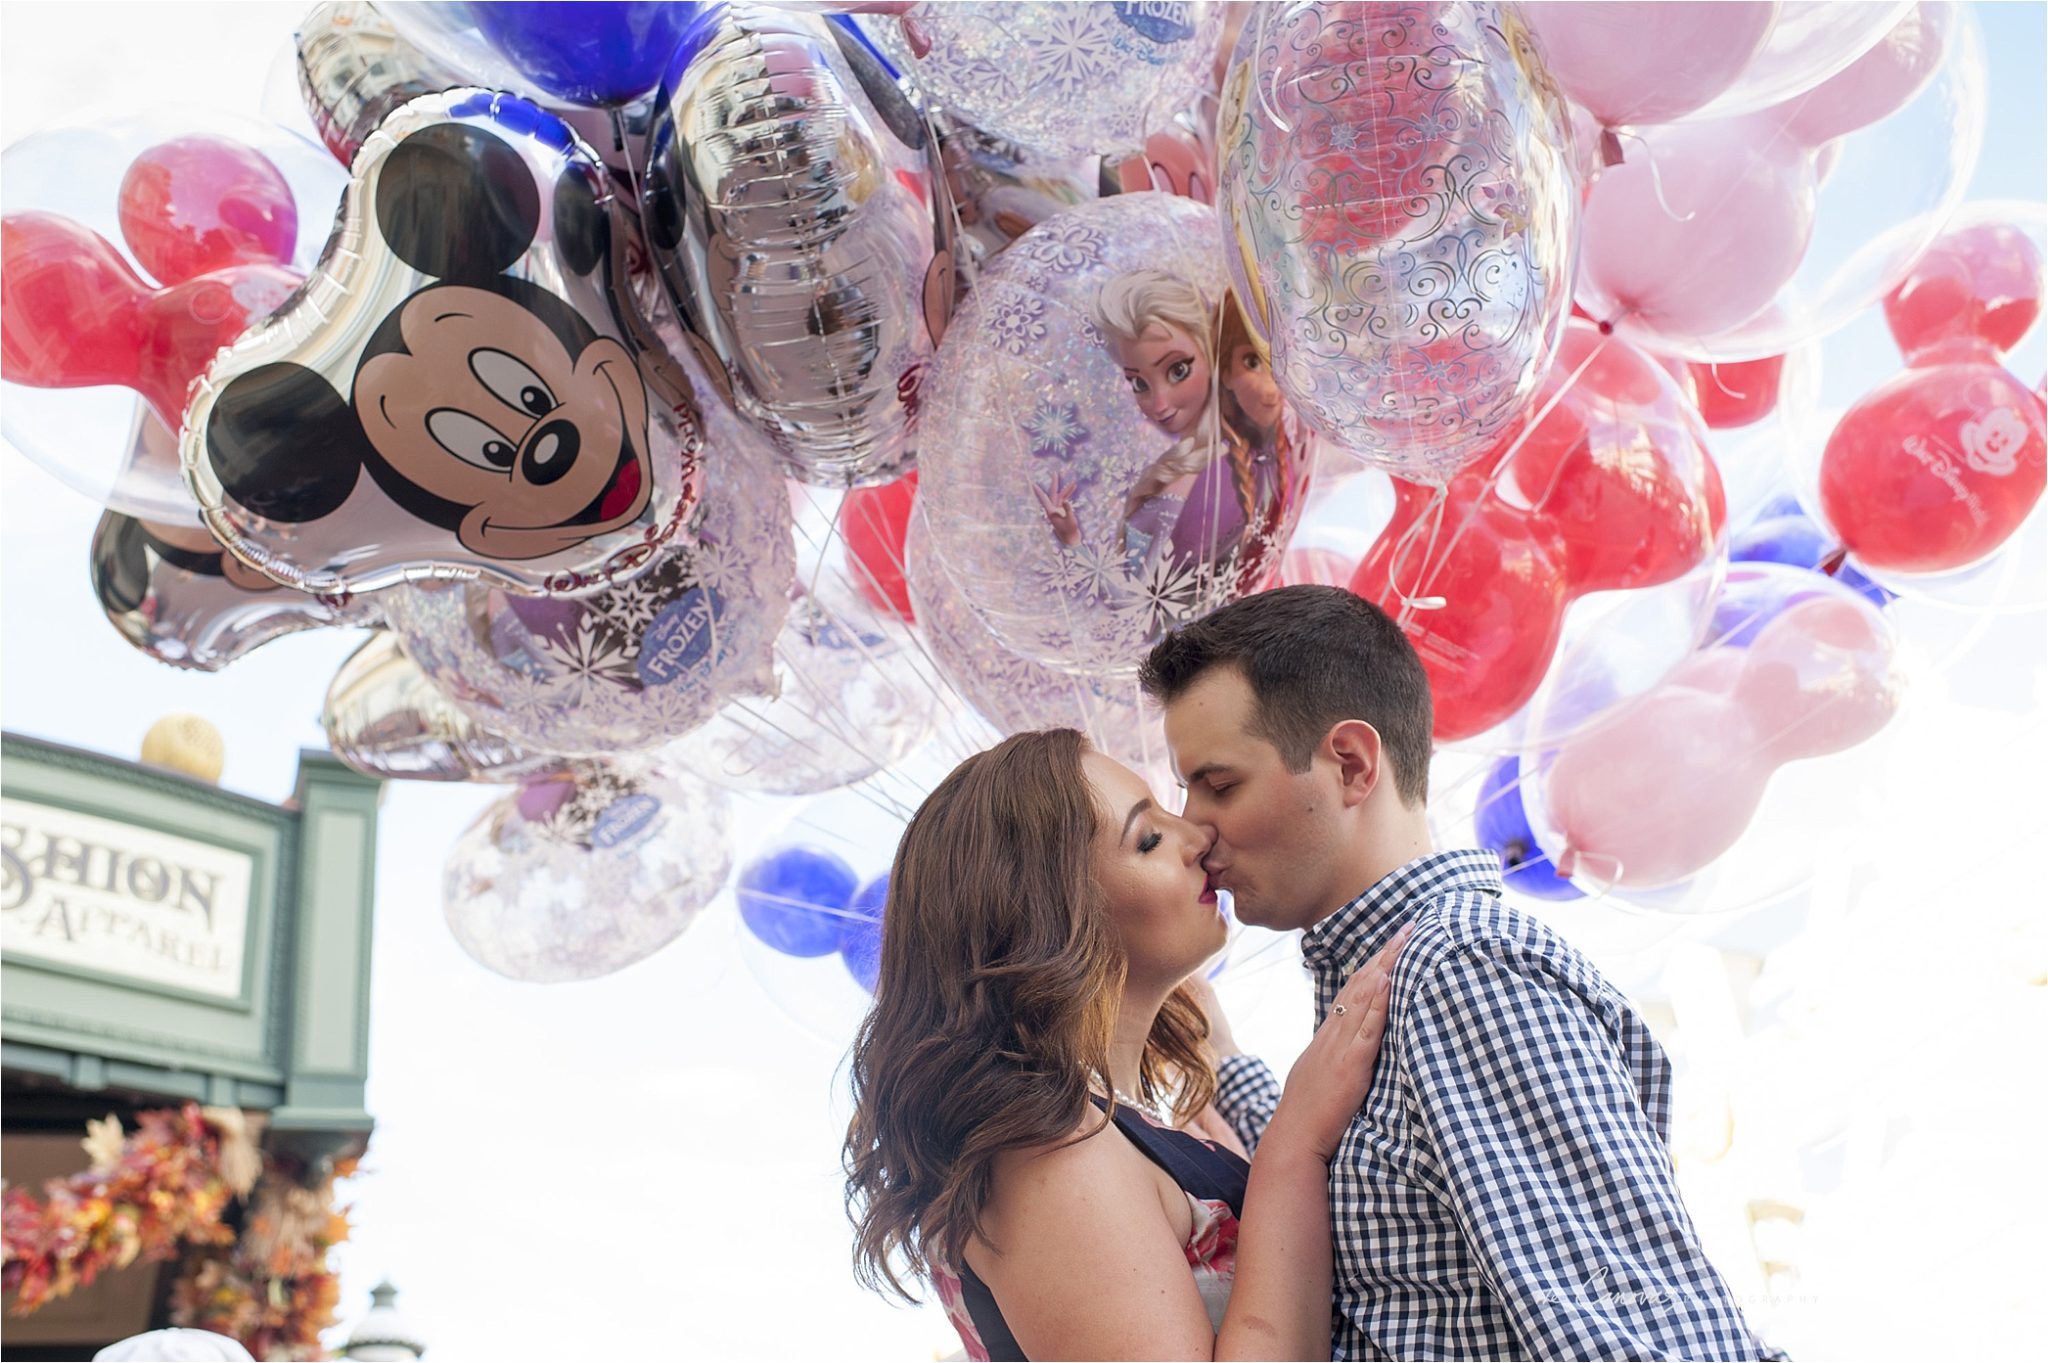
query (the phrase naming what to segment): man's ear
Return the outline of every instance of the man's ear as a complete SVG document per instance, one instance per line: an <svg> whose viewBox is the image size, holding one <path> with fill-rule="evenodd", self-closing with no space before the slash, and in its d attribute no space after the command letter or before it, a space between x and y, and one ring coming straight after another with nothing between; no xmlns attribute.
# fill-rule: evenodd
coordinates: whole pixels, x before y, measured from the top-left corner
<svg viewBox="0 0 2048 1363"><path fill-rule="evenodd" d="M1362 804L1378 786L1385 775L1382 742L1377 729L1365 720L1343 720L1332 727L1324 741L1324 752L1336 763L1344 805L1350 807Z"/></svg>

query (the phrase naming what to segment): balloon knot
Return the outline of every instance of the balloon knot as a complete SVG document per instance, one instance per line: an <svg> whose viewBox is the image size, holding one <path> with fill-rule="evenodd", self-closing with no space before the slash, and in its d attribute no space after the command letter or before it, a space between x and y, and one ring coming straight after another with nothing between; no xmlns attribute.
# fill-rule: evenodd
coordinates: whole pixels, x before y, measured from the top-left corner
<svg viewBox="0 0 2048 1363"><path fill-rule="evenodd" d="M1620 137L1613 128L1602 128L1598 143L1602 167L1611 167L1624 163L1624 154Z"/></svg>

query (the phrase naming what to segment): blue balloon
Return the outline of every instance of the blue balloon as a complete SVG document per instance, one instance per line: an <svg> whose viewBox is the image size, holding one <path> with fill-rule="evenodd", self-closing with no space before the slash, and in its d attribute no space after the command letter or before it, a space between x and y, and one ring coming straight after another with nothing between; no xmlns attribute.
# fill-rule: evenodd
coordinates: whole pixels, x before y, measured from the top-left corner
<svg viewBox="0 0 2048 1363"><path fill-rule="evenodd" d="M884 917L889 881L885 873L861 886L848 905L849 916L841 921L838 950L848 970L867 992L873 993L878 977Z"/></svg>
<svg viewBox="0 0 2048 1363"><path fill-rule="evenodd" d="M1841 560L1842 549L1822 528L1786 499L1780 499L1766 508L1766 514L1730 537L1729 556L1731 562L1770 562L1828 573L1882 609L1897 597Z"/></svg>
<svg viewBox="0 0 2048 1363"><path fill-rule="evenodd" d="M1482 786L1475 815L1476 833L1481 844L1501 855L1504 882L1519 893L1550 901L1568 901L1584 897L1584 891L1556 872L1556 868L1540 848L1526 815L1520 791L1519 759L1508 756L1491 768Z"/></svg>
<svg viewBox="0 0 2048 1363"><path fill-rule="evenodd" d="M700 8L699 4L592 0L588 3L537 0L533 3L473 3L468 6L481 35L540 90L559 100L590 106L613 106L639 99L655 87L672 52Z"/></svg>
<svg viewBox="0 0 2048 1363"><path fill-rule="evenodd" d="M807 847L788 847L757 859L742 871L735 894L743 921L756 937L780 953L799 957L821 956L837 950L846 911L859 880L847 862L829 852Z"/></svg>

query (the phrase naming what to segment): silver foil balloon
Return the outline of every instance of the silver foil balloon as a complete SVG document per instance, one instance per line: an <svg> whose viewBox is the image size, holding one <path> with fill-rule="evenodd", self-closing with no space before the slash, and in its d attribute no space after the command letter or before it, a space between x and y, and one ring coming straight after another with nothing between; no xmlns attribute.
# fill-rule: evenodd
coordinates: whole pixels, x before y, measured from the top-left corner
<svg viewBox="0 0 2048 1363"><path fill-rule="evenodd" d="M1150 132L1163 127L1207 86L1224 24L1224 5L1210 0L1171 0L1167 3L1032 3L947 1L909 5L901 16L866 16L860 23L899 69L946 107L989 132L1047 152L1075 155L1136 151Z"/></svg>
<svg viewBox="0 0 2048 1363"><path fill-rule="evenodd" d="M285 306L222 352L192 391L181 442L182 468L210 529L239 557L277 580L309 591L372 590L429 577L489 581L526 594L574 594L632 578L685 529L697 505L697 413L672 401L642 367L667 358L636 351L637 329L620 315L613 269L617 204L600 161L558 118L515 96L460 88L412 100L387 118L356 156L335 229L318 268Z"/></svg>
<svg viewBox="0 0 2048 1363"><path fill-rule="evenodd" d="M579 763L561 774L528 782L488 807L452 848L442 878L444 913L457 944L481 965L513 980L541 983L594 979L633 965L677 938L719 891L731 867L727 796L657 765L602 762Z"/></svg>
<svg viewBox="0 0 2048 1363"><path fill-rule="evenodd" d="M953 213L935 137L874 56L848 30L815 17L739 3L723 7L678 49L657 97L642 191L642 224L672 301L706 365L729 378L731 398L742 413L775 438L793 475L822 486L843 486L894 479L913 455L918 386L951 310L954 285Z"/></svg>
<svg viewBox="0 0 2048 1363"><path fill-rule="evenodd" d="M868 778L903 759L934 731L944 704L937 682L922 665L917 642L905 625L869 605L841 575L794 589L788 618L775 648L776 691L773 699L730 701L711 721L662 751L665 760L730 789L777 795L817 794Z"/></svg>
<svg viewBox="0 0 2048 1363"><path fill-rule="evenodd" d="M1579 203L1566 110L1513 7L1459 0L1405 4L1320 0L1262 7L1244 26L1226 79L1219 122L1220 190L1232 277L1271 346L1273 371L1293 405L1316 431L1400 477L1438 483L1493 442L1524 407L1554 357L1569 310Z"/></svg>
<svg viewBox="0 0 2048 1363"><path fill-rule="evenodd" d="M642 576L590 596L572 599L523 597L479 585L440 584L396 589L383 597L389 623L425 674L476 721L535 751L587 756L655 748L703 723L732 695L770 691L772 649L788 610L794 559L787 489L763 440L720 406L708 411L710 458L702 523L693 538L669 545Z"/></svg>
<svg viewBox="0 0 2048 1363"><path fill-rule="evenodd" d="M178 522L140 520L118 512L104 514L91 541L91 572L94 591L111 624L134 646L158 661L191 670L216 671L272 639L312 628L367 625L377 622L378 611L363 597L317 597L282 587L239 562L196 522L196 508L187 508L190 519ZM144 404L137 402L133 463L175 460L175 438Z"/></svg>
<svg viewBox="0 0 2048 1363"><path fill-rule="evenodd" d="M531 754L475 723L425 677L388 632L378 631L344 662L328 688L321 717L331 751L355 770L380 779L507 782L525 780L563 768L563 758Z"/></svg>
<svg viewBox="0 0 2048 1363"><path fill-rule="evenodd" d="M1081 730L1096 749L1143 772L1154 770L1165 761L1166 751L1159 715L1147 706L1135 678L1091 678L1059 671L1013 654L983 625L933 552L922 516L913 515L906 540L907 582L918 627L941 674L963 701L1003 735L1058 726Z"/></svg>
<svg viewBox="0 0 2048 1363"><path fill-rule="evenodd" d="M160 662L191 670L215 672L258 647L284 635L315 628L372 624L378 615L364 597L319 597L282 587L234 560L203 527L141 521L116 512L104 513L92 539L91 566L94 591L110 623L135 647Z"/></svg>
<svg viewBox="0 0 2048 1363"><path fill-rule="evenodd" d="M346 166L386 116L413 98L474 82L410 43L367 0L332 0L314 7L301 22L295 36L300 93L309 118L328 149Z"/></svg>

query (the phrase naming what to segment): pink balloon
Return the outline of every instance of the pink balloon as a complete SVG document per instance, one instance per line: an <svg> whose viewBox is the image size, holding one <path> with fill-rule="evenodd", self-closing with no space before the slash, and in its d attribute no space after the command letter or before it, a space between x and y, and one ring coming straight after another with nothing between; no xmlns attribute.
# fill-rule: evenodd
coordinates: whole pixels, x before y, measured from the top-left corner
<svg viewBox="0 0 2048 1363"><path fill-rule="evenodd" d="M1789 761L1846 750L1884 728L1900 699L1890 630L1876 608L1840 587L1797 600L1764 626L1747 649L1711 648L1698 654L1618 720L1562 746L1544 776L1545 806L1564 847L1555 859L1560 872L1634 890L1671 885L1699 872L1729 850L1746 830L1773 771Z"/></svg>
<svg viewBox="0 0 2048 1363"><path fill-rule="evenodd" d="M1553 76L1563 91L1607 126L1663 123L1699 108L1730 87L1763 44L1779 11L1776 1L1715 3L1680 0L1670 3L1616 3L1553 0L1523 8L1522 14L1536 33Z"/></svg>
<svg viewBox="0 0 2048 1363"><path fill-rule="evenodd" d="M1605 324L1630 319L1641 330L1680 340L1705 337L1737 325L1763 310L1798 270L1812 233L1816 186L1806 149L1783 139L1771 146L1770 130L1749 118L1659 128L1629 149L1627 160L1609 169L1594 186L1585 213L1577 298L1589 314Z"/></svg>
<svg viewBox="0 0 2048 1363"><path fill-rule="evenodd" d="M1758 113L1757 118L1774 122L1792 137L1809 148L1817 148L1841 136L1876 123L1904 107L1934 75L1944 53L1944 22L1925 2L1906 14L1877 44L1843 70L1809 92Z"/></svg>

